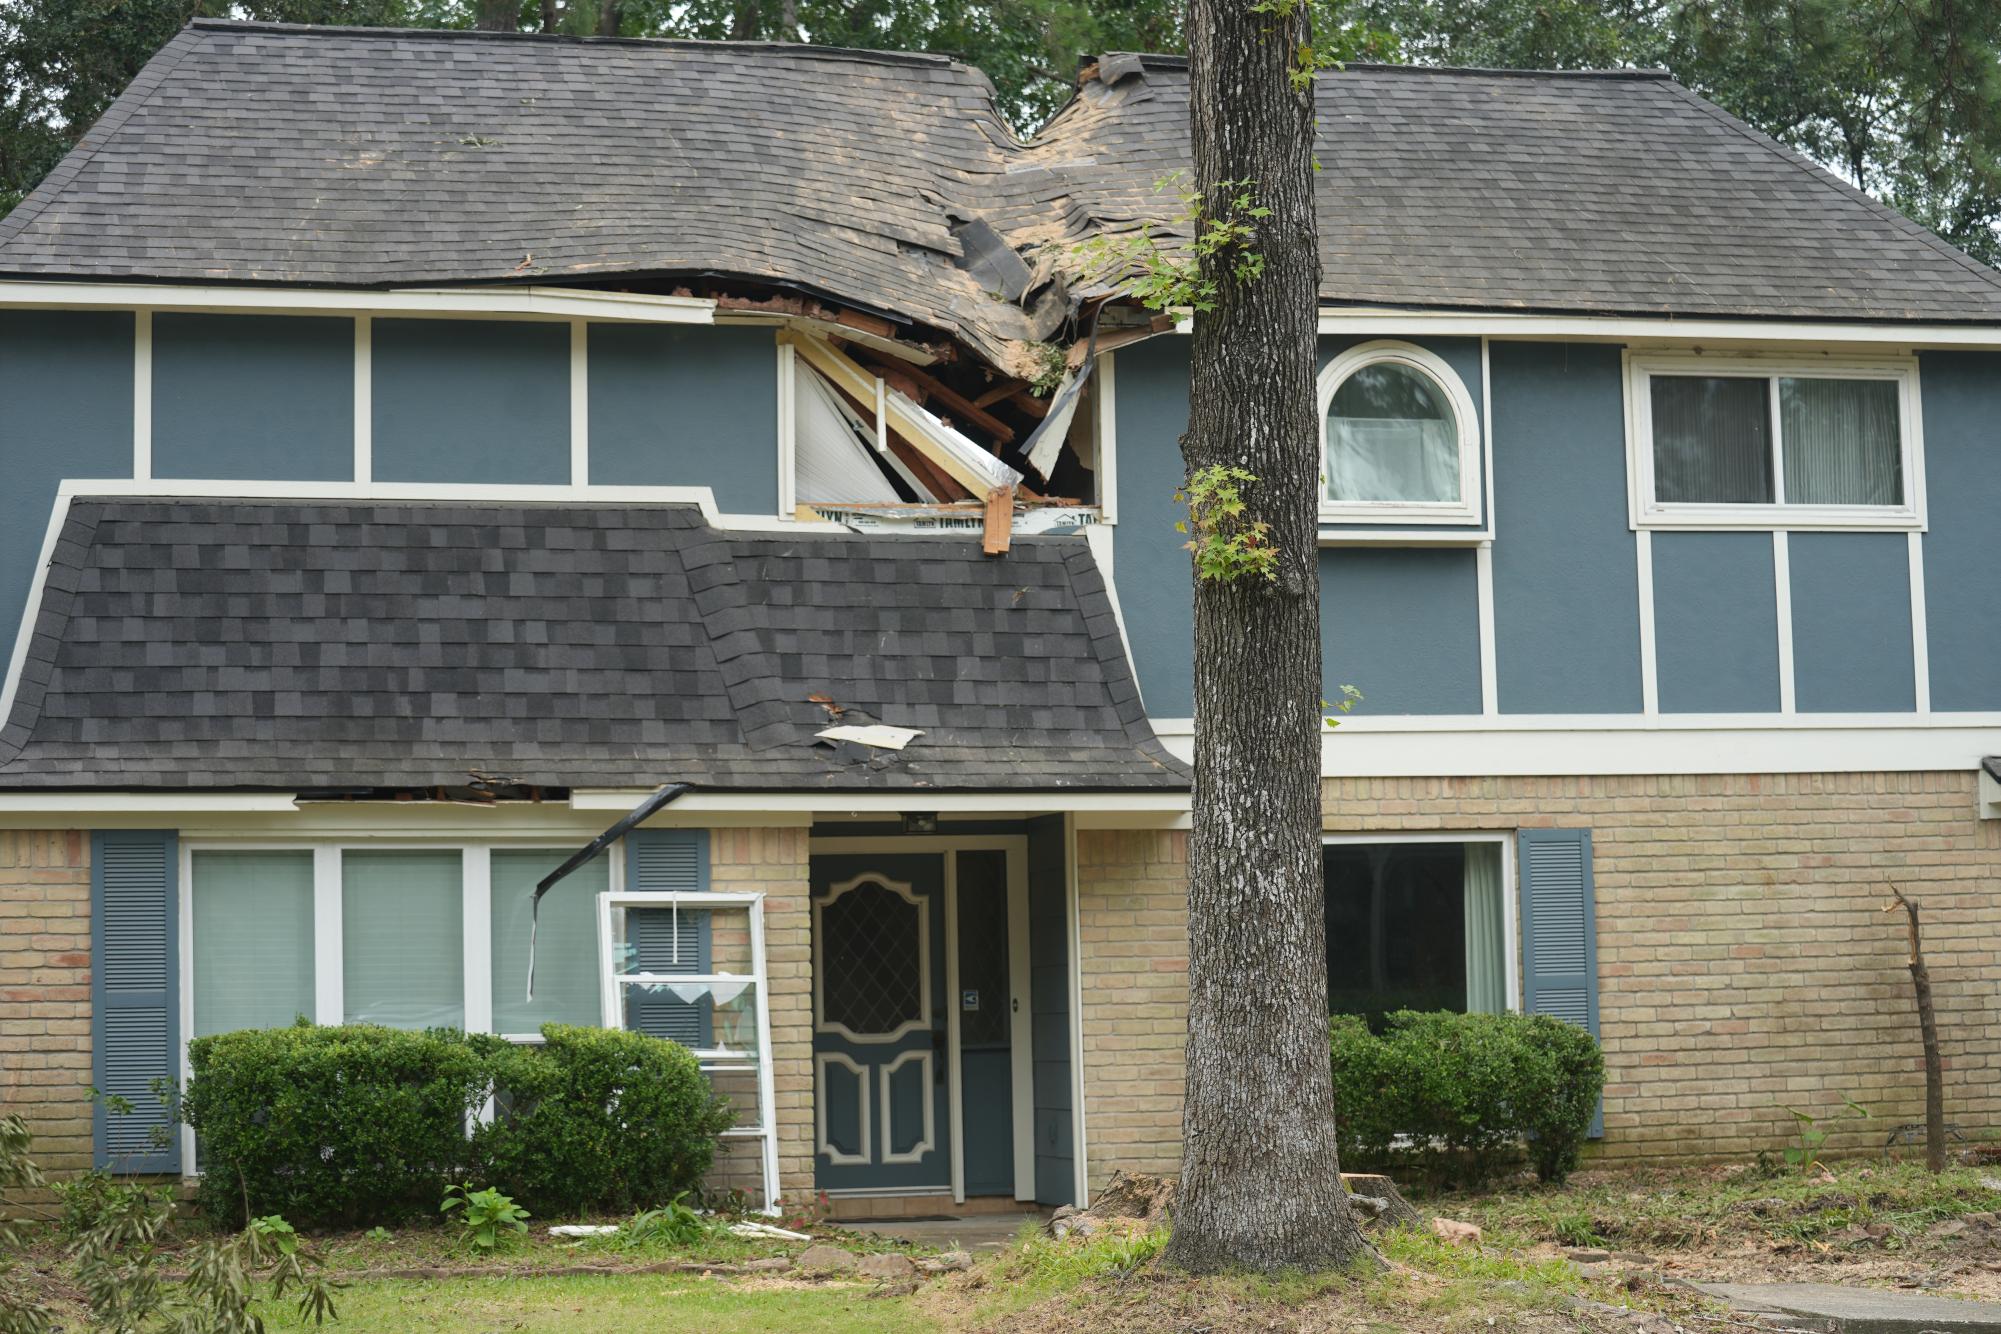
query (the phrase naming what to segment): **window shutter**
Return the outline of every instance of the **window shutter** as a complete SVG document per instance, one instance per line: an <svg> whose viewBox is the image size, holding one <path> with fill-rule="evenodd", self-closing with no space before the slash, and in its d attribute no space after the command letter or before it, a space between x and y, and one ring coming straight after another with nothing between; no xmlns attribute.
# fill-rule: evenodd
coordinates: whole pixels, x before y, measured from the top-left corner
<svg viewBox="0 0 2001 1334"><path fill-rule="evenodd" d="M155 1087L162 1078L179 1082L177 838L172 831L115 831L95 832L92 850L92 941L93 1082L100 1093L94 1119L94 1164L116 1172L171 1173L180 1169L180 1138ZM133 1109L125 1115L108 1112L106 1097L125 1099ZM164 1131L165 1144L156 1141L157 1131Z"/></svg>
<svg viewBox="0 0 2001 1334"><path fill-rule="evenodd" d="M626 910L628 941L636 955L631 968L648 973L698 975L712 968L710 915L707 911L658 907L631 907ZM709 888L709 832L703 829L636 832L627 839L628 887L639 892L703 892ZM627 1026L649 1035L672 1040L691 1048L708 1048L713 1042L713 1001L705 996L693 1005L664 991L650 993L631 991L627 1012Z"/></svg>
<svg viewBox="0 0 2001 1334"><path fill-rule="evenodd" d="M1595 918L1590 830L1526 829L1519 832L1521 893L1524 951L1524 1008L1530 1013L1549 1014L1599 1035ZM1594 1138L1602 1135L1602 1104L1590 1131Z"/></svg>

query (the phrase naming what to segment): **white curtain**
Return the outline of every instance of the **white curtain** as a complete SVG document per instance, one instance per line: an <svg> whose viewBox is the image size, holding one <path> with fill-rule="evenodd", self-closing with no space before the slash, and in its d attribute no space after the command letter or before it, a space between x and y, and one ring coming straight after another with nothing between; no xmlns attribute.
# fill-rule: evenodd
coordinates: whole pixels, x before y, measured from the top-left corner
<svg viewBox="0 0 2001 1334"><path fill-rule="evenodd" d="M1329 416L1328 427L1328 497L1335 501L1453 502L1459 499L1459 449L1454 423L1435 419L1345 418Z"/></svg>
<svg viewBox="0 0 2001 1334"><path fill-rule="evenodd" d="M1902 502L1898 384L1889 380L1783 379L1779 380L1786 498L1790 503L1892 505Z"/></svg>
<svg viewBox="0 0 2001 1334"><path fill-rule="evenodd" d="M1650 390L1656 498L1667 503L1770 503L1773 499L1770 448L1769 381L1763 378L1666 375L1651 376Z"/></svg>
<svg viewBox="0 0 2001 1334"><path fill-rule="evenodd" d="M1501 874L1500 845L1490 842L1467 843L1465 853L1464 932L1465 944L1466 1008L1469 1013L1504 1013L1507 1006L1507 961L1503 928L1504 900Z"/></svg>

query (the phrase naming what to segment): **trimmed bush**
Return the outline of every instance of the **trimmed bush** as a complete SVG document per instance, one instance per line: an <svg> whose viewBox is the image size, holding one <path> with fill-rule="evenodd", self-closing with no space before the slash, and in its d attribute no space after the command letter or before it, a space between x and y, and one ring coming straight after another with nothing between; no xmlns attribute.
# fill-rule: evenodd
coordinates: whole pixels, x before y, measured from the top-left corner
<svg viewBox="0 0 2001 1334"><path fill-rule="evenodd" d="M279 1213L301 1226L364 1226L435 1216L447 1185L467 1180L511 1193L539 1216L663 1202L698 1187L728 1116L690 1053L673 1043L632 1033L548 1026L541 1048L447 1030L409 1032L364 1025L300 1026L200 1037L189 1044L191 1073L181 1112L199 1136L200 1208L217 1221L240 1224L246 1218ZM474 1120L492 1095L498 1109L491 1125Z"/></svg>
<svg viewBox="0 0 2001 1334"><path fill-rule="evenodd" d="M1544 1015L1396 1011L1386 1017L1382 1035L1374 1035L1359 1018L1339 1017L1329 1021L1339 1143L1344 1165L1415 1173L1442 1184L1478 1184L1526 1159L1545 1183L1561 1182L1576 1165L1603 1088L1603 1061L1596 1039L1583 1030Z"/></svg>
<svg viewBox="0 0 2001 1334"><path fill-rule="evenodd" d="M461 1174L467 1155L466 1124L486 1099L492 1057L455 1030L408 1032L367 1025L323 1027L302 1024L287 1028L246 1030L198 1038L189 1044L190 1075L181 1113L199 1136L199 1207L208 1217L241 1227L248 1217L279 1214L299 1225L365 1225L436 1213L446 1183Z"/></svg>
<svg viewBox="0 0 2001 1334"><path fill-rule="evenodd" d="M665 1203L681 1193L697 1190L711 1163L719 1134L733 1122L730 1110L715 1097L694 1056L677 1044L626 1031L547 1025L544 1046L512 1048L494 1066L499 1105L493 1122L474 1133L475 1175L504 1187L541 1217L596 1209L621 1212Z"/></svg>

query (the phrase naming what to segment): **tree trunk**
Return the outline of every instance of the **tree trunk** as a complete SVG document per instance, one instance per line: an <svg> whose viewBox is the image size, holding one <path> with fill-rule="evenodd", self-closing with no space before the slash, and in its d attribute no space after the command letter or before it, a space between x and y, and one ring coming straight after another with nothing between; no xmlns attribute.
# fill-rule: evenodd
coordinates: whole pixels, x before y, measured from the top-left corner
<svg viewBox="0 0 2001 1334"><path fill-rule="evenodd" d="M478 31L518 32L520 19L520 0L478 0L477 13L475 25Z"/></svg>
<svg viewBox="0 0 2001 1334"><path fill-rule="evenodd" d="M1228 253L1204 260L1203 276L1217 284L1214 309L1194 318L1190 426L1181 444L1189 471L1220 465L1242 467L1259 479L1243 488L1247 520L1265 522L1278 556L1277 576L1195 581L1195 784L1189 854L1190 983L1182 1172L1167 1258L1190 1271L1328 1269L1367 1252L1338 1173L1328 1036L1319 780L1322 687L1317 542L1316 350L1318 268L1312 193L1312 95L1289 82L1296 50L1308 37L1307 6L1260 14L1245 0L1190 0L1191 124L1197 187L1208 218L1230 217L1228 181L1270 212L1254 224L1262 275L1239 282Z"/></svg>
<svg viewBox="0 0 2001 1334"><path fill-rule="evenodd" d="M801 40L799 27L798 0L781 0L780 30L777 35L777 40L787 42L797 42Z"/></svg>
<svg viewBox="0 0 2001 1334"><path fill-rule="evenodd" d="M558 32L561 18L558 0L540 0L540 30L544 33L553 33Z"/></svg>
<svg viewBox="0 0 2001 1334"><path fill-rule="evenodd" d="M597 35L611 37L619 36L622 15L620 0L600 0L597 28Z"/></svg>
<svg viewBox="0 0 2001 1334"><path fill-rule="evenodd" d="M1908 918L1909 946L1909 968L1913 983L1920 1024L1926 1083L1926 1157L1928 1170L1937 1174L1946 1168L1946 1137L1943 1100L1942 1058L1938 1041L1935 1013L1928 970L1922 952L1918 905L1904 896L1899 888L1892 886L1895 903L1889 906L1903 905Z"/></svg>

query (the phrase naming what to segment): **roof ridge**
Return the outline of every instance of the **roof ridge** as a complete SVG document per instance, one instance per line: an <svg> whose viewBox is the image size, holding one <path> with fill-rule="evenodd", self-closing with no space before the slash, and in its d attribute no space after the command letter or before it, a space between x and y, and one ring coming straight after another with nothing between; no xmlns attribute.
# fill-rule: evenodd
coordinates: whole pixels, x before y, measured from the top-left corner
<svg viewBox="0 0 2001 1334"><path fill-rule="evenodd" d="M1865 208L1982 279L2001 293L2001 271L1976 260L1932 231L1837 174L1762 132L1679 82L1669 81L1670 90L1721 123L1822 183L1834 185Z"/></svg>
<svg viewBox="0 0 2001 1334"><path fill-rule="evenodd" d="M144 105L177 65L196 47L184 28L157 51L62 159L14 209L0 219L0 246L20 233L87 167L92 159L138 109Z"/></svg>
<svg viewBox="0 0 2001 1334"><path fill-rule="evenodd" d="M194 17L186 28L223 32L261 32L320 37L359 37L373 39L515 42L598 47L630 46L645 49L684 49L757 51L822 58L854 59L874 63L956 68L977 71L975 67L946 54L759 40L629 37L451 29L288 23L272 21Z"/></svg>
<svg viewBox="0 0 2001 1334"><path fill-rule="evenodd" d="M1372 72L1528 78L1615 80L1620 81L1674 81L1674 74L1667 69L1654 67L1566 69L1439 65L1374 61L1347 61L1326 72L1337 73L1353 70ZM1166 53L1107 51L1097 57L1134 56L1146 67L1173 70L1186 70L1189 62L1186 55Z"/></svg>

